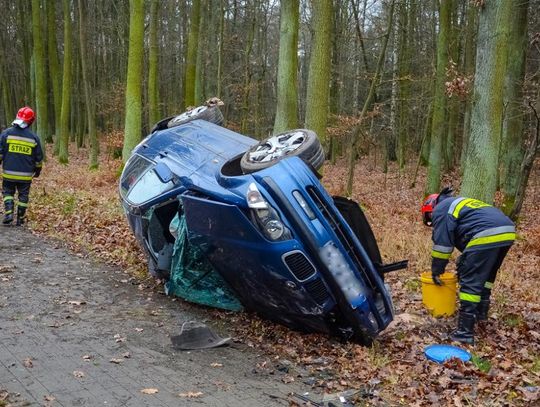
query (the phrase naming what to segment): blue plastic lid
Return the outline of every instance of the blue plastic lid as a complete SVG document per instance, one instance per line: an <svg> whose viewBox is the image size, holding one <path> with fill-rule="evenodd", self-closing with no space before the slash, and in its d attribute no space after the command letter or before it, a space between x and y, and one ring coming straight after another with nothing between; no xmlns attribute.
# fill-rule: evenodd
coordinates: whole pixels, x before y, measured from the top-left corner
<svg viewBox="0 0 540 407"><path fill-rule="evenodd" d="M447 360L454 357L458 358L464 362L468 362L471 358L471 354L467 351L458 347L450 345L443 345L435 344L426 347L424 351L427 358L438 363L443 363Z"/></svg>

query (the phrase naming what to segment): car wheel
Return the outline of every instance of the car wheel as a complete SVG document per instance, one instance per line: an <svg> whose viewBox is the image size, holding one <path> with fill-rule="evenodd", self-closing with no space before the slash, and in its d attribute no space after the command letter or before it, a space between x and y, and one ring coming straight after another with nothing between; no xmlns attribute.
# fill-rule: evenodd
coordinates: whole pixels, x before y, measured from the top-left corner
<svg viewBox="0 0 540 407"><path fill-rule="evenodd" d="M314 131L303 129L296 129L274 135L263 140L251 148L242 156L240 164L244 173L251 173L271 166L280 160L292 156L298 156L311 166L316 170L320 168L324 162L325 157L323 148Z"/></svg>
<svg viewBox="0 0 540 407"><path fill-rule="evenodd" d="M190 110L183 113L173 118L168 121L167 126L169 128L184 124L194 120L201 119L221 126L224 122L224 118L220 110L217 106L205 106L203 105Z"/></svg>

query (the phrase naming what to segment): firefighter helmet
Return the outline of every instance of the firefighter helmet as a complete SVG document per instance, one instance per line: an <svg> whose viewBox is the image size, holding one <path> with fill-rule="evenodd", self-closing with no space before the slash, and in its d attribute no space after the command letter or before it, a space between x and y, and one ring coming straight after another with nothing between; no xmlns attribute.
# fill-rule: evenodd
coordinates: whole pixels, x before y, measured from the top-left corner
<svg viewBox="0 0 540 407"><path fill-rule="evenodd" d="M34 122L35 118L35 114L33 110L29 107L25 106L20 109L17 113L16 119L13 121L13 125L16 125L22 128L25 128L29 126Z"/></svg>
<svg viewBox="0 0 540 407"><path fill-rule="evenodd" d="M425 199L421 209L423 223L427 226L432 226L432 213L435 208L436 205L439 197L439 194L431 194Z"/></svg>

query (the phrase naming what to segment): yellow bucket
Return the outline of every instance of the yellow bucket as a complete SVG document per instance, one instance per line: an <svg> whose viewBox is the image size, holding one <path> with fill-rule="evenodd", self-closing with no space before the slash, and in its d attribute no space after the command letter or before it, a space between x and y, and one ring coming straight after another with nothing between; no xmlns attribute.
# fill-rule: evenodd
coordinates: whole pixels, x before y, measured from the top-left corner
<svg viewBox="0 0 540 407"><path fill-rule="evenodd" d="M437 317L442 316L450 316L454 314L456 310L456 302L457 278L455 274L451 273L445 273L440 276L443 285L439 286L434 283L430 272L421 273L422 293L423 304L433 316Z"/></svg>

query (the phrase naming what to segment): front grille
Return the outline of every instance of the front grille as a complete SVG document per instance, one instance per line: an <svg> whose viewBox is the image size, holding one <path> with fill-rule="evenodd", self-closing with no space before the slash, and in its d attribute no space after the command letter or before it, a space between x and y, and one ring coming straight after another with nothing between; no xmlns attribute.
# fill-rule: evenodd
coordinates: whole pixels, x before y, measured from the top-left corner
<svg viewBox="0 0 540 407"><path fill-rule="evenodd" d="M347 253L353 260L363 274L365 281L373 290L377 289L376 283L371 277L364 267L361 254L357 250L355 243L346 229L345 229L334 210L326 204L326 200L321 197L316 189L312 187L307 189L310 196L327 221L345 249Z"/></svg>
<svg viewBox="0 0 540 407"><path fill-rule="evenodd" d="M303 281L313 276L316 271L314 267L305 256L302 252L298 251L286 254L283 259L289 269L293 274L299 281Z"/></svg>
<svg viewBox="0 0 540 407"><path fill-rule="evenodd" d="M305 289L306 289L315 302L319 304L319 305L323 305L328 298L329 298L329 294L324 284L321 280L317 278L304 284Z"/></svg>

